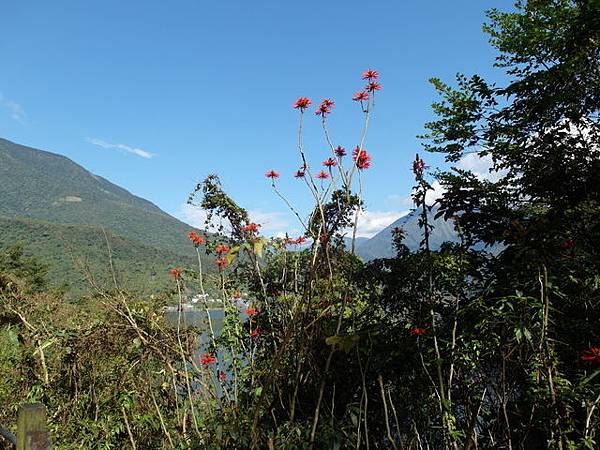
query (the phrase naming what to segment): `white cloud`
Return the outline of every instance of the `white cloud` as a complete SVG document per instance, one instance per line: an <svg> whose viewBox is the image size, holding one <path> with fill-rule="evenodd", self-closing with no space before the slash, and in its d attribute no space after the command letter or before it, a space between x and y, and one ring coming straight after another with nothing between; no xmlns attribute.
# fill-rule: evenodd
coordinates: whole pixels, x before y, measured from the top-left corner
<svg viewBox="0 0 600 450"><path fill-rule="evenodd" d="M275 212L268 212L257 210L249 210L248 213L252 222L256 223L261 225L260 231L266 235L275 235L289 233L293 233L295 230L289 230L290 224L286 217L283 213Z"/></svg>
<svg viewBox="0 0 600 450"><path fill-rule="evenodd" d="M505 175L505 171L492 171L490 170L493 166L492 156L488 154L484 155L477 153L470 153L463 156L457 163L457 168L473 172L476 177L481 180L488 180L494 182L499 180Z"/></svg>
<svg viewBox="0 0 600 450"><path fill-rule="evenodd" d="M16 102L12 100L5 98L0 92L0 106L7 111L10 117L19 123L23 124L26 116L26 114L22 106Z"/></svg>
<svg viewBox="0 0 600 450"><path fill-rule="evenodd" d="M289 222L285 214L278 212L269 212L258 210L249 210L248 213L251 221L261 225L260 229L261 233L267 236L284 236L287 231L292 235L299 234L297 229L289 230ZM181 208L181 219L192 226L198 228L204 228L207 217L206 211L199 207L185 204ZM211 226L217 227L222 224L226 233L231 229L229 222L225 221L221 222L219 218L212 218Z"/></svg>
<svg viewBox="0 0 600 450"><path fill-rule="evenodd" d="M156 155L142 148L133 147L123 144L115 144L104 141L100 139L87 137L89 138L84 139L89 143L100 147L106 149L114 149L118 150L148 159Z"/></svg>
<svg viewBox="0 0 600 450"><path fill-rule="evenodd" d="M363 211L359 216L356 235L360 237L365 237L370 238L388 226L401 217L405 216L410 211L406 210L407 211Z"/></svg>

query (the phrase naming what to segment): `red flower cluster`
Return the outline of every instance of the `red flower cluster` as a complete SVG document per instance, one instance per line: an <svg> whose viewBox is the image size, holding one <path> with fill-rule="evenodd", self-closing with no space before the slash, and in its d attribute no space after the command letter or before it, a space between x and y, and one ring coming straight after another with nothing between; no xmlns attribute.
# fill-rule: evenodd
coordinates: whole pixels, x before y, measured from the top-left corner
<svg viewBox="0 0 600 450"><path fill-rule="evenodd" d="M224 269L229 263L226 257L220 257L216 259L215 262L217 266L220 270Z"/></svg>
<svg viewBox="0 0 600 450"><path fill-rule="evenodd" d="M298 170L294 176L296 178L303 178L305 174L306 173L302 170Z"/></svg>
<svg viewBox="0 0 600 450"><path fill-rule="evenodd" d="M299 109L303 112L308 106L312 104L311 100L309 98L305 97L299 97L294 104L294 108Z"/></svg>
<svg viewBox="0 0 600 450"><path fill-rule="evenodd" d="M180 268L174 268L170 270L170 275L176 280L177 280L181 279L182 271L182 269Z"/></svg>
<svg viewBox="0 0 600 450"><path fill-rule="evenodd" d="M425 165L424 160L421 159L417 153L415 160L413 162L412 167L413 173L417 176L422 176L425 169L429 169L429 166Z"/></svg>
<svg viewBox="0 0 600 450"><path fill-rule="evenodd" d="M200 364L203 366L217 362L216 357L213 356L212 353L208 352L209 353L204 353L200 359Z"/></svg>
<svg viewBox="0 0 600 450"><path fill-rule="evenodd" d="M579 358L583 361L590 362L595 364L600 363L600 347L591 347L591 348L587 350L585 355L584 355Z"/></svg>
<svg viewBox="0 0 600 450"><path fill-rule="evenodd" d="M247 232L258 232L259 230L260 225L255 223L250 223L242 228L242 231Z"/></svg>
<svg viewBox="0 0 600 450"><path fill-rule="evenodd" d="M378 71L370 69L364 72L363 71L362 78L364 80L369 80L369 81L373 80L378 79L379 75Z"/></svg>
<svg viewBox="0 0 600 450"><path fill-rule="evenodd" d="M346 155L346 151L343 147L339 146L337 146L334 150L335 155L340 158Z"/></svg>
<svg viewBox="0 0 600 450"><path fill-rule="evenodd" d="M366 169L370 168L371 164L371 157L365 149L361 149L357 146L353 153L353 159L355 160L356 166L360 169Z"/></svg>
<svg viewBox="0 0 600 450"><path fill-rule="evenodd" d="M422 336L426 334L427 334L427 330L423 328L415 327L410 330L410 334L413 336Z"/></svg>
<svg viewBox="0 0 600 450"><path fill-rule="evenodd" d="M321 104L316 110L315 114L318 115L322 115L320 116L325 117L326 115L331 113L331 110L335 103L332 100L328 99L324 99Z"/></svg>
<svg viewBox="0 0 600 450"><path fill-rule="evenodd" d="M228 245L224 244L220 244L215 247L215 252L220 255L228 253L230 251L230 247Z"/></svg>
<svg viewBox="0 0 600 450"><path fill-rule="evenodd" d="M219 380L223 382L226 381L227 381L227 374L224 372L220 371L218 377L219 375Z"/></svg>
<svg viewBox="0 0 600 450"><path fill-rule="evenodd" d="M300 236L294 240L294 243L297 244L302 244L306 242L306 238L302 236Z"/></svg>
<svg viewBox="0 0 600 450"><path fill-rule="evenodd" d="M323 171L321 171L317 173L316 178L323 180L329 178L329 174Z"/></svg>
<svg viewBox="0 0 600 450"><path fill-rule="evenodd" d="M355 93L352 99L355 101L366 101L369 99L369 95L367 92L363 91L359 91Z"/></svg>
<svg viewBox="0 0 600 450"><path fill-rule="evenodd" d="M369 92L373 93L372 92L376 91L381 90L382 86L379 83L372 81L370 82L369 82L365 88L365 91Z"/></svg>
<svg viewBox="0 0 600 450"><path fill-rule="evenodd" d="M258 338L260 336L261 332L260 328L255 328L251 330L250 331L250 336L253 338Z"/></svg>
<svg viewBox="0 0 600 450"><path fill-rule="evenodd" d="M250 316L256 315L258 313L257 309L252 307L249 307L245 309L245 314L249 315Z"/></svg>
<svg viewBox="0 0 600 450"><path fill-rule="evenodd" d="M201 245L205 242L204 238L193 231L192 231L188 233L188 237L191 242L197 247Z"/></svg>
<svg viewBox="0 0 600 450"><path fill-rule="evenodd" d="M274 179L279 178L280 174L274 170L270 170L265 173L265 176L268 178Z"/></svg>
<svg viewBox="0 0 600 450"><path fill-rule="evenodd" d="M326 160L322 162L323 166L328 167L328 168L335 167L337 164L336 160L330 157Z"/></svg>

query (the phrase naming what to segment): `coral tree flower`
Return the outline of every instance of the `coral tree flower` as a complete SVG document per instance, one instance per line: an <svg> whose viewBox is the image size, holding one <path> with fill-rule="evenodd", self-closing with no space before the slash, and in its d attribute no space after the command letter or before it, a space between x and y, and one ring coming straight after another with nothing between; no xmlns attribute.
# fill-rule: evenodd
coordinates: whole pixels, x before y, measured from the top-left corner
<svg viewBox="0 0 600 450"><path fill-rule="evenodd" d="M180 268L174 268L170 270L170 275L176 280L177 280L181 279L182 271L182 269Z"/></svg>
<svg viewBox="0 0 600 450"><path fill-rule="evenodd" d="M220 270L223 270L229 263L226 257L220 257L215 260L215 263Z"/></svg>
<svg viewBox="0 0 600 450"><path fill-rule="evenodd" d="M353 158L355 161L356 166L360 169L366 169L370 168L371 162L371 157L365 149L361 149L357 146L353 153Z"/></svg>
<svg viewBox="0 0 600 450"><path fill-rule="evenodd" d="M368 81L374 80L379 78L379 73L378 71L370 69L364 72L363 71L362 78L364 80L370 80Z"/></svg>
<svg viewBox="0 0 600 450"><path fill-rule="evenodd" d="M298 170L294 176L296 178L303 178L305 174L305 172L301 170Z"/></svg>
<svg viewBox="0 0 600 450"><path fill-rule="evenodd" d="M321 171L317 173L316 177L323 180L329 178L329 174L323 171Z"/></svg>
<svg viewBox="0 0 600 450"><path fill-rule="evenodd" d="M302 244L306 242L306 238L302 236L300 236L294 240L294 244Z"/></svg>
<svg viewBox="0 0 600 450"><path fill-rule="evenodd" d="M259 230L260 225L255 223L250 223L242 228L243 231L246 232L258 232Z"/></svg>
<svg viewBox="0 0 600 450"><path fill-rule="evenodd" d="M309 98L305 97L299 97L295 102L293 106L294 108L299 109L302 113L309 105L313 104Z"/></svg>
<svg viewBox="0 0 600 450"><path fill-rule="evenodd" d="M220 371L218 377L219 375L219 380L223 382L226 381L227 381L227 374L224 372Z"/></svg>
<svg viewBox="0 0 600 450"><path fill-rule="evenodd" d="M220 244L215 247L215 252L220 255L228 253L230 251L230 247L228 245L224 244Z"/></svg>
<svg viewBox="0 0 600 450"><path fill-rule="evenodd" d="M258 338L260 336L261 332L260 328L255 328L251 330L250 331L250 336L253 338Z"/></svg>
<svg viewBox="0 0 600 450"><path fill-rule="evenodd" d="M332 158L328 158L328 159L322 162L323 166L328 167L328 168L335 167L337 164L336 160Z"/></svg>
<svg viewBox="0 0 600 450"><path fill-rule="evenodd" d="M423 328L415 327L410 330L410 334L413 336L422 336L426 334L427 334L427 330Z"/></svg>
<svg viewBox="0 0 600 450"><path fill-rule="evenodd" d="M200 359L200 364L203 366L207 366L205 365L211 364L216 362L216 358L212 353L208 352L209 353L204 353Z"/></svg>
<svg viewBox="0 0 600 450"><path fill-rule="evenodd" d="M274 180L274 179L279 178L280 174L274 170L270 170L266 172L265 175L268 178L270 178Z"/></svg>
<svg viewBox="0 0 600 450"><path fill-rule="evenodd" d="M317 107L315 114L324 117L328 114L330 114L332 108L334 105L336 103L329 99L324 99L321 104Z"/></svg>
<svg viewBox="0 0 600 450"><path fill-rule="evenodd" d="M347 154L345 149L343 147L339 146L337 146L334 150L335 155L340 158L346 155Z"/></svg>
<svg viewBox="0 0 600 450"><path fill-rule="evenodd" d="M369 95L367 92L363 91L359 91L355 93L352 99L355 101L366 101L369 99Z"/></svg>
<svg viewBox="0 0 600 450"><path fill-rule="evenodd" d="M250 316L256 315L258 313L257 309L252 307L249 307L245 309L245 314L249 315Z"/></svg>
<svg viewBox="0 0 600 450"><path fill-rule="evenodd" d="M382 86L379 83L372 81L370 82L369 82L365 88L365 91L369 92L373 93L372 92L381 90Z"/></svg>
<svg viewBox="0 0 600 450"><path fill-rule="evenodd" d="M424 172L425 169L429 169L429 166L425 165L425 164L424 160L420 158L418 154L417 154L415 159L412 164L412 169L415 176L422 176Z"/></svg>
<svg viewBox="0 0 600 450"><path fill-rule="evenodd" d="M188 237L191 242L197 247L201 245L205 242L204 238L195 232L193 231L192 231L188 233Z"/></svg>
<svg viewBox="0 0 600 450"><path fill-rule="evenodd" d="M600 347L592 347L586 351L586 354L580 357L581 360L586 362L590 362L596 364L600 363Z"/></svg>

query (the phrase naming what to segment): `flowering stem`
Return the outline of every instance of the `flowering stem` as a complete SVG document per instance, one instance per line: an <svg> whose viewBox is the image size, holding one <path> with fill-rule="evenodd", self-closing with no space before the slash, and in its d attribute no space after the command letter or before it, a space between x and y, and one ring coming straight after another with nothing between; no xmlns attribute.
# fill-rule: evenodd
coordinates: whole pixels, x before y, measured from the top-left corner
<svg viewBox="0 0 600 450"><path fill-rule="evenodd" d="M199 247L195 247L196 249L198 261L199 271L199 280L200 288L202 295L205 295L205 292L203 284L203 277L202 264L199 249Z"/></svg>

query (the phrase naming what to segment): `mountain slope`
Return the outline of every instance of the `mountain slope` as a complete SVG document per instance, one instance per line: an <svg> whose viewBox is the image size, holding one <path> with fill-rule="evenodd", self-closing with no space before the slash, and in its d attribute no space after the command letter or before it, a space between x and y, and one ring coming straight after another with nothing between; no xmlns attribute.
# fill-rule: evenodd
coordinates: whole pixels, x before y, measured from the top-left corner
<svg viewBox="0 0 600 450"><path fill-rule="evenodd" d="M395 256L395 251L392 244L392 230L397 227L402 228L405 233L404 243L412 251L419 249L420 243L423 237L422 232L418 224L420 211L413 211L407 215L400 218L368 240L361 242L356 251L359 256L365 260L370 260L378 258L389 258ZM430 236L430 245L433 250L438 249L443 242L458 242L459 240L452 221L446 221L441 217L435 220L434 217L438 208L434 207L428 217L434 228Z"/></svg>
<svg viewBox="0 0 600 450"><path fill-rule="evenodd" d="M48 266L50 282L56 286L63 286L75 292L81 292L91 287L90 279L100 287L114 288L113 272L120 287L152 292L174 286L169 277L168 269L175 266L193 267L197 261L193 258L182 256L169 251L150 247L103 230L99 227L83 225L64 225L29 219L0 217L0 249L15 244L23 245L26 255L33 255L41 262Z"/></svg>
<svg viewBox="0 0 600 450"><path fill-rule="evenodd" d="M175 265L192 266L196 260L196 253L186 234L193 228L164 212L155 205L93 174L64 156L16 144L0 138L0 247L19 241L24 242L27 253L39 256L42 262L49 265L51 279L57 284L65 283L80 289L86 284L79 267L82 260L101 280L109 279L107 249L103 229L108 234L115 264L123 277L124 286L150 288L168 285L167 269ZM204 267L213 268L210 263Z"/></svg>
<svg viewBox="0 0 600 450"><path fill-rule="evenodd" d="M100 177L93 174L64 156L51 153L16 144L0 138L0 215L11 217L24 217L62 224L102 226L117 234L143 244L183 255L193 256L194 252L186 238L189 226L169 215L150 202L138 197Z"/></svg>

